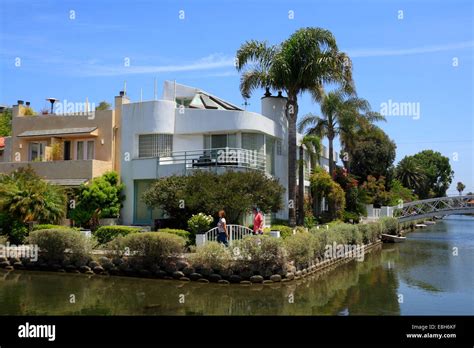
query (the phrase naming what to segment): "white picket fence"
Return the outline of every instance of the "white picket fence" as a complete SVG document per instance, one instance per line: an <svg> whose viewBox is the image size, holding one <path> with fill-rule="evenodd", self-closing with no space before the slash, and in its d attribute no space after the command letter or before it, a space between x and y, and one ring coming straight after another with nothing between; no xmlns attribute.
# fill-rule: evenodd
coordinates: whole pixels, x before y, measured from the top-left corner
<svg viewBox="0 0 474 348"><path fill-rule="evenodd" d="M229 234L229 244L234 240L239 240L243 238L248 235L252 234L253 231L247 227L239 225L235 225L229 224L231 225L227 225L227 230ZM218 227L216 227L211 229L205 233L196 235L196 245L199 246L204 244L208 241L217 241L218 231Z"/></svg>

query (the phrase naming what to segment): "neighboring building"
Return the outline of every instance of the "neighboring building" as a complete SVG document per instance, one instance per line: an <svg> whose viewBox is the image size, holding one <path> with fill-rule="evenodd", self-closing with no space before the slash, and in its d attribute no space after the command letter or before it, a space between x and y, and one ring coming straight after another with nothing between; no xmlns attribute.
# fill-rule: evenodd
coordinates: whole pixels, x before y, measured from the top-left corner
<svg viewBox="0 0 474 348"><path fill-rule="evenodd" d="M41 176L51 183L67 186L77 186L110 170L120 171L119 149L120 141L120 119L122 102L127 99L122 92L120 96L115 97L115 110L91 111L57 114L50 114L44 113L30 116L25 115L26 108L21 100L13 106L12 115L12 131L10 153L7 159L0 163L0 173L9 173L17 168L29 165Z"/></svg>
<svg viewBox="0 0 474 348"><path fill-rule="evenodd" d="M140 197L154 179L175 174L185 175L196 170L212 170L218 172L229 170L260 170L279 179L280 183L287 189L288 182L287 123L285 112L286 98L279 96L262 97L261 102L261 113L250 112L199 89L182 85L171 81L165 81L162 99L136 103L122 102L121 180L125 184L126 198L122 212L123 224L153 224L154 219L162 218L160 210L151 210L141 201ZM284 209L274 216L285 220L288 216L287 193L284 193ZM328 168L328 151L324 149L320 164ZM305 178L309 178L309 161L305 174ZM305 180L305 186L309 187L309 182ZM298 142L303 137L298 134Z"/></svg>
<svg viewBox="0 0 474 348"><path fill-rule="evenodd" d="M11 160L11 138L10 136L6 136L4 137L0 137L0 162L6 162Z"/></svg>

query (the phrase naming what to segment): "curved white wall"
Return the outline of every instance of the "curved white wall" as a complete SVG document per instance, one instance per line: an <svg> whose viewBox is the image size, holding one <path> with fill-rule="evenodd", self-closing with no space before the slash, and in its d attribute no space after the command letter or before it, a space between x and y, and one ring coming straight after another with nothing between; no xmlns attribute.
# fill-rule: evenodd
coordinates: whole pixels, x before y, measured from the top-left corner
<svg viewBox="0 0 474 348"><path fill-rule="evenodd" d="M225 132L230 130L249 131L255 131L265 133L272 136L283 138L284 133L282 127L273 120L269 118L256 113L244 111L217 110L203 109L185 109L181 111L177 108L176 115L175 134L192 134L214 132Z"/></svg>

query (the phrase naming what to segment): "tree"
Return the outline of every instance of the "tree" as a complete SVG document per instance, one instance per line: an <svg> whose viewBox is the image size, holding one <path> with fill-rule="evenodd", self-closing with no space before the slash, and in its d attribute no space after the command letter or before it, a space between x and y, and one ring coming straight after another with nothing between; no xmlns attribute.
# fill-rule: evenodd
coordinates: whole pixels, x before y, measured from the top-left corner
<svg viewBox="0 0 474 348"><path fill-rule="evenodd" d="M462 190L463 192L466 186L461 182L459 182L458 181L457 186L456 188L459 193L459 195L462 195Z"/></svg>
<svg viewBox="0 0 474 348"><path fill-rule="evenodd" d="M322 168L318 167L314 173L310 176L311 189L316 197L326 197L328 200L329 206L333 206L335 208L329 212L329 218L332 220L339 218L341 218L346 204L344 191L338 183L334 181L328 173ZM319 217L321 218L323 214L319 213Z"/></svg>
<svg viewBox="0 0 474 348"><path fill-rule="evenodd" d="M307 204L305 204L304 189L304 170L306 164L304 158L304 150L305 148L309 156L311 170L314 171L319 164L320 155L323 147L321 141L320 137L313 135L307 135L303 137L300 145L299 164L299 175L298 196L298 209L299 213L298 218L298 225L302 226L304 223L305 213ZM317 204L317 198L315 197L309 200L313 202L313 210L315 210L315 204Z"/></svg>
<svg viewBox="0 0 474 348"><path fill-rule="evenodd" d="M256 206L266 213L279 211L282 207L282 196L285 190L276 179L270 178L263 173L254 171L244 172L235 172L231 171L221 174L200 171L188 176L171 176L156 180L141 198L149 207L155 207L163 209L169 217L176 221L177 227L186 228L186 223L193 214L202 213L216 217L219 210L225 209L228 223L239 223L244 214L251 211L252 207Z"/></svg>
<svg viewBox="0 0 474 348"><path fill-rule="evenodd" d="M345 191L346 206L345 210L352 215L357 215L357 218L367 213L365 205L368 201L367 192L363 188L358 186L358 182L354 176L350 174L343 168L337 166L334 172L334 179L341 187Z"/></svg>
<svg viewBox="0 0 474 348"><path fill-rule="evenodd" d="M111 106L108 102L104 101L101 101L97 107L94 109L97 111L106 110L110 110Z"/></svg>
<svg viewBox="0 0 474 348"><path fill-rule="evenodd" d="M390 186L391 188L389 193L390 195L390 201L389 206L393 206L417 200L418 198L412 191L412 190L406 187L404 187L400 181L394 178L391 182Z"/></svg>
<svg viewBox="0 0 474 348"><path fill-rule="evenodd" d="M372 204L378 207L382 206L386 206L390 204L390 196L389 192L385 188L385 178L382 176L378 178L378 179L371 175L369 175L366 181L361 185L362 189L366 190L367 194L367 203Z"/></svg>
<svg viewBox="0 0 474 348"><path fill-rule="evenodd" d="M4 110L0 115L0 136L9 136L11 135L12 127L11 129L12 121L12 114L11 109L4 109Z"/></svg>
<svg viewBox="0 0 474 348"><path fill-rule="evenodd" d="M271 96L270 90L274 85L270 71L277 48L276 46L270 46L265 42L260 42L255 40L251 40L244 43L237 52L237 70L242 73L240 84L240 89L241 93L244 98L249 98L252 91L258 88L262 88L265 89L265 96ZM253 63L251 68L247 69L250 62Z"/></svg>
<svg viewBox="0 0 474 348"><path fill-rule="evenodd" d="M387 135L383 130L376 126L372 125L366 129L362 129L357 132L353 136L355 143L348 151L351 173L361 181L365 180L370 175L377 177L383 176L388 177L390 168L395 160L396 152L396 145Z"/></svg>
<svg viewBox="0 0 474 348"><path fill-rule="evenodd" d="M77 203L71 213L71 218L79 225L84 227L95 228L98 226L100 218L115 218L119 217L121 207L125 197L121 194L125 186L119 182L118 174L112 171L106 173L99 177L95 178L89 183L81 185L77 198Z"/></svg>
<svg viewBox="0 0 474 348"><path fill-rule="evenodd" d="M239 72L244 67L257 63L257 68L251 68L241 77L245 80L240 86L251 86L247 89L241 89L242 95L246 97L250 96L250 91L263 86L283 91L287 96L285 112L288 123L288 202L296 202L296 160L297 154L296 127L298 112L298 96L304 92L322 89L323 84L332 83L341 84L348 90L353 90L351 67L351 62L347 55L339 51L334 36L330 31L319 28L305 28L297 31L293 34L279 46L273 46L264 52L272 51L272 54L261 53L260 47L265 47L262 43L255 42L251 45L244 44L242 48L248 48L249 52L239 58L239 51L237 68ZM289 204L289 220L291 227L296 224L296 217L294 204ZM266 73L261 74L262 61L261 57L265 57L264 62L269 64L264 65Z"/></svg>
<svg viewBox="0 0 474 348"><path fill-rule="evenodd" d="M333 174L334 168L333 147L333 143L336 136L340 136L341 144L346 152L352 150L356 143L355 138L355 129L365 130L373 121L384 120L383 116L370 111L370 105L366 100L347 93L342 90L336 90L315 98L321 105L321 112L322 116L316 116L312 114L305 115L299 123L299 132L306 130L307 134L314 134L319 136L328 138L329 146L329 161L330 173ZM347 162L343 155L343 161L346 165Z"/></svg>
<svg viewBox="0 0 474 348"><path fill-rule="evenodd" d="M426 178L423 169L417 164L415 160L411 157L406 156L399 162L397 166L395 171L395 175L402 185L411 189L418 192L423 188L424 182Z"/></svg>
<svg viewBox="0 0 474 348"><path fill-rule="evenodd" d="M12 237L12 233L14 234L16 228L25 228L25 224L30 222L49 223L59 223L65 215L66 209L66 195L62 188L49 184L36 174L29 165L28 167L22 167L10 174L0 174L0 219L3 230ZM24 236L13 236L15 238L10 238L12 242L21 242Z"/></svg>
<svg viewBox="0 0 474 348"><path fill-rule="evenodd" d="M452 181L454 174L449 163L449 158L441 155L441 153L430 150L424 150L412 156L406 156L399 164L396 169L397 177L403 185L411 189L422 199L445 196L448 189ZM409 173L411 178L407 177ZM417 172L416 176L412 175Z"/></svg>

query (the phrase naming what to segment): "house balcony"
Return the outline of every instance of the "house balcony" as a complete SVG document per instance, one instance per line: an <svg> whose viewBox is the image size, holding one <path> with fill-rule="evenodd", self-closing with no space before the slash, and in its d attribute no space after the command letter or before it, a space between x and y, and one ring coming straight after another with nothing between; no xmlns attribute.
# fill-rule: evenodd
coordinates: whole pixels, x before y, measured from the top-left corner
<svg viewBox="0 0 474 348"><path fill-rule="evenodd" d="M190 174L196 171L212 171L218 173L222 173L229 170L239 171L256 170L266 173L270 172L267 167L265 155L258 151L239 148L225 148L215 148L202 150L182 151L172 152L159 157L143 157L132 159L134 179L149 178L149 173L156 173L155 178L173 175L185 175Z"/></svg>
<svg viewBox="0 0 474 348"><path fill-rule="evenodd" d="M0 173L10 173L19 168L29 166L40 176L51 183L64 186L77 186L92 179L92 178L100 176L106 172L112 170L112 161L90 160L57 160L55 161L39 161L17 162L0 162Z"/></svg>

